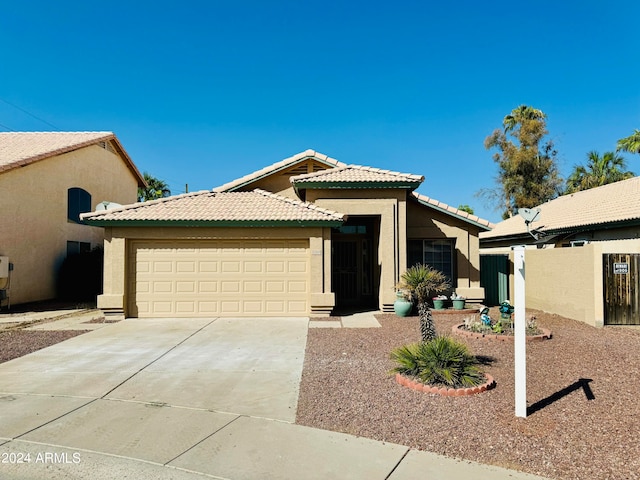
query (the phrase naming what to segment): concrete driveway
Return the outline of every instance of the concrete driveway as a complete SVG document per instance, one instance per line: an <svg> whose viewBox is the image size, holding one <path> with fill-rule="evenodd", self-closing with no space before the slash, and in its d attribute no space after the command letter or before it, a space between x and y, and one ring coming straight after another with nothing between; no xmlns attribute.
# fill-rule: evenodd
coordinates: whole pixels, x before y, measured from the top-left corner
<svg viewBox="0 0 640 480"><path fill-rule="evenodd" d="M188 319L128 320L112 324L10 362L0 364L0 479L164 479L187 480L206 478L241 479L287 478L294 479L389 479L418 478L532 479L536 477L498 468L454 460L424 452L411 451L407 447L294 424L308 325L308 318L289 319Z"/></svg>

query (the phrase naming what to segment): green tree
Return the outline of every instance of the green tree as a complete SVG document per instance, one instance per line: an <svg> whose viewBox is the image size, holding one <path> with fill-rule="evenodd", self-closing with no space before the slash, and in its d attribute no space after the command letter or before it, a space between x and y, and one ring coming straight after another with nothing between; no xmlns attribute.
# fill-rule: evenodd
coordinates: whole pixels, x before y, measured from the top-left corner
<svg viewBox="0 0 640 480"><path fill-rule="evenodd" d="M412 267L408 268L402 276L397 288L404 290L408 290L417 301L418 305L418 310L422 340L427 341L434 339L436 335L435 329L428 302L431 297L434 293L440 293L450 288L450 285L443 273L425 264L417 264Z"/></svg>
<svg viewBox="0 0 640 480"><path fill-rule="evenodd" d="M170 196L171 192L167 184L163 181L153 176L146 172L143 172L143 178L147 184L146 188L138 187L138 201L141 202L157 199Z"/></svg>
<svg viewBox="0 0 640 480"><path fill-rule="evenodd" d="M484 145L487 150L495 148L499 151L493 155L493 159L498 165L497 190L484 190L479 194L495 199L498 206L504 208L503 218L510 217L517 213L518 208L531 208L556 197L560 192L563 184L556 162L557 153L551 140L543 139L548 133L546 126L546 114L540 110L522 104L503 119L503 129L497 129L485 139Z"/></svg>
<svg viewBox="0 0 640 480"><path fill-rule="evenodd" d="M587 154L587 165L576 165L567 180L567 188L566 193L571 193L592 188L627 179L635 176L633 172L626 170L626 163L623 157L614 152L606 152L601 156L597 151L592 151Z"/></svg>
<svg viewBox="0 0 640 480"><path fill-rule="evenodd" d="M627 151L625 152L640 154L640 130L634 128L634 132L628 137L623 138L617 141L617 151Z"/></svg>
<svg viewBox="0 0 640 480"><path fill-rule="evenodd" d="M458 210L463 211L472 215L474 214L474 212L473 208L466 204L462 205L463 204L459 205Z"/></svg>

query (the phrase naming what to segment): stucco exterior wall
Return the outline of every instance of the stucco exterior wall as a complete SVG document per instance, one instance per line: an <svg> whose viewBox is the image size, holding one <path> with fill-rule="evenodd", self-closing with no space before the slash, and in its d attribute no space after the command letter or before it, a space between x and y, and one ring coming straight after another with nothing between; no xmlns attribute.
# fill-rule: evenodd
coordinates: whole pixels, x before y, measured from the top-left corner
<svg viewBox="0 0 640 480"><path fill-rule="evenodd" d="M53 298L55 294L55 280L58 268L66 255L67 241L89 242L93 248L103 243L103 229L74 223L67 220L68 189L72 187L82 188L91 194L92 210L99 203L106 200L123 204L134 203L137 198L137 179L119 156L95 145L47 159L0 174L0 202L3 219L0 223L0 255L6 255L14 265L11 280L11 303L16 304Z"/></svg>
<svg viewBox="0 0 640 480"><path fill-rule="evenodd" d="M407 239L453 239L455 243L455 250L456 254L455 263L457 277L453 286L458 294L464 296L471 301L482 301L484 297L484 290L480 285L479 232L479 228L445 214L429 208L416 202L410 201L407 206Z"/></svg>
<svg viewBox="0 0 640 480"><path fill-rule="evenodd" d="M356 216L365 215L376 216L380 217L380 231L377 256L380 275L379 280L379 308L383 311L392 311L395 298L395 287L407 261L406 240L407 222L406 203L406 191L390 189L362 189L358 190L336 189L313 189L306 192L307 200L321 207L347 214Z"/></svg>
<svg viewBox="0 0 640 480"><path fill-rule="evenodd" d="M596 327L602 327L604 323L604 299L603 254L612 253L640 253L640 243L636 240L612 240L601 242L594 242L581 247L565 248L525 249L526 306L581 321ZM513 292L513 275L510 274L511 292Z"/></svg>
<svg viewBox="0 0 640 480"><path fill-rule="evenodd" d="M314 227L293 228L287 227L239 228L140 227L114 227L105 229L105 264L103 294L98 297L98 307L108 315L115 317L127 316L127 261L128 249L132 240L150 239L165 240L200 239L298 239L309 239L310 291L309 295L310 315L317 316L327 316L335 305L334 295L331 291L331 275L325 259L331 257L330 228Z"/></svg>
<svg viewBox="0 0 640 480"><path fill-rule="evenodd" d="M579 320L593 326L603 326L602 287L602 263L601 250L598 245L591 244L583 247L530 250L525 250L526 307L556 313L562 316Z"/></svg>

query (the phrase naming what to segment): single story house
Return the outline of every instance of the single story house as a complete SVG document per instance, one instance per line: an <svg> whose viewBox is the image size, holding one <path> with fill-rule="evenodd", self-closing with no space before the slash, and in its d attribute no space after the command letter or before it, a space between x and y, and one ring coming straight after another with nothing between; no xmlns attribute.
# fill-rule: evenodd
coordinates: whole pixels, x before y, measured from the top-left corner
<svg viewBox="0 0 640 480"><path fill-rule="evenodd" d="M474 301L483 300L483 290L479 284L479 233L490 228L489 222L413 192L425 179L421 176L343 163L312 150L308 150L209 191L195 192L83 215L85 223L105 228L105 263L104 294L98 297L98 305L107 315L136 317L255 316L328 316L337 309L376 309L391 312L396 296L395 285L406 268L418 262L427 262L449 276L456 291Z"/></svg>
<svg viewBox="0 0 640 480"><path fill-rule="evenodd" d="M67 254L90 250L94 247L103 245L104 229L83 224L79 217L80 213L93 211L103 201L127 204L137 201L137 187L146 185L142 176L116 137L112 132L1 132L0 137L0 203L3 217L0 223L0 255L11 268L6 273L11 276L0 278L0 289L12 304L52 299L56 296L56 278L57 270Z"/></svg>
<svg viewBox="0 0 640 480"><path fill-rule="evenodd" d="M640 276L636 270L640 252L640 176L630 179L562 196L538 206L540 216L527 227L522 217L516 216L498 223L492 230L480 233L481 258L483 283L488 293L502 290L501 299L512 298L513 287L511 245L526 245L526 298L527 306L583 321L594 326L621 324L640 324Z"/></svg>

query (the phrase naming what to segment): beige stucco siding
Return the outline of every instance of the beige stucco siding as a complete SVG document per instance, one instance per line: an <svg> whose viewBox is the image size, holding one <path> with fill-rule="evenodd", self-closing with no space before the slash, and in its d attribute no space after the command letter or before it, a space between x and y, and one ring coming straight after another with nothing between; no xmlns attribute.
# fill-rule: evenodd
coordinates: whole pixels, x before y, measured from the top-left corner
<svg viewBox="0 0 640 480"><path fill-rule="evenodd" d="M613 240L604 242L595 242L581 247L532 249L525 249L526 287L526 306L581 321L593 326L600 327L604 325L604 297L603 254L616 253L640 254L640 243L636 240Z"/></svg>
<svg viewBox="0 0 640 480"><path fill-rule="evenodd" d="M455 262L457 277L453 286L458 294L473 300L483 300L485 291L480 286L479 235L479 228L416 202L410 201L407 207L407 239L449 239L454 241L456 255Z"/></svg>
<svg viewBox="0 0 640 480"><path fill-rule="evenodd" d="M379 308L384 311L392 311L395 298L395 286L406 264L406 191L395 189L366 189L358 190L336 189L307 190L307 200L321 207L355 216L375 216L380 218L380 231L377 256L379 264Z"/></svg>
<svg viewBox="0 0 640 480"><path fill-rule="evenodd" d="M138 181L120 157L96 145L47 159L0 174L0 203L4 220L0 224L0 255L6 255L14 265L11 283L11 300L13 304L47 299L55 297L55 277L57 269L66 255L66 241L89 242L93 247L103 244L103 229L67 222L67 190L72 187L82 188L91 194L92 210L98 203L106 200L124 204L136 202Z"/></svg>

